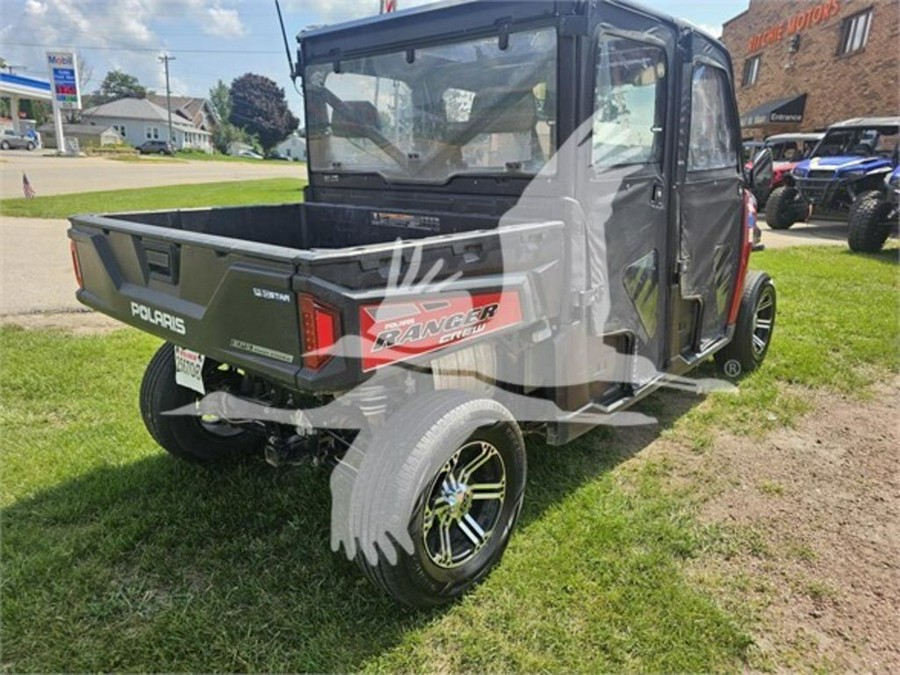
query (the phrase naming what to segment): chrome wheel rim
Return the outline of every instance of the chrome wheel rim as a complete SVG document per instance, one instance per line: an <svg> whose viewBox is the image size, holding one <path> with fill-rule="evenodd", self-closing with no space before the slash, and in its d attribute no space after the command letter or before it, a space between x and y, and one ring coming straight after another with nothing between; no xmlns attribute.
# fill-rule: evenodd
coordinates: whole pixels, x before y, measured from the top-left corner
<svg viewBox="0 0 900 675"><path fill-rule="evenodd" d="M504 506L506 494L506 468L499 450L489 442L475 441L463 445L440 470L431 484L423 512L423 541L425 550L431 562L437 566L446 569L458 568L471 560L491 541Z"/></svg>
<svg viewBox="0 0 900 675"><path fill-rule="evenodd" d="M752 331L752 346L754 355L758 358L763 356L768 348L774 326L775 298L771 288L767 288L763 291L755 312Z"/></svg>

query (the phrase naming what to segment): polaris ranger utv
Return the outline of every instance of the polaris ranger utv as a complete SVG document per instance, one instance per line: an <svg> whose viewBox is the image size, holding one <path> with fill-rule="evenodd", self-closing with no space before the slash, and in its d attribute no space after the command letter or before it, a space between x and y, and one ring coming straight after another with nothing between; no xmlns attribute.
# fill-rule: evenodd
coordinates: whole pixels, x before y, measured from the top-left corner
<svg viewBox="0 0 900 675"><path fill-rule="evenodd" d="M838 123L830 127L814 151L812 158L798 164L782 186L773 190L766 204L766 221L771 228L780 230L787 229L797 222L805 221L814 210L823 215L845 219L855 199L864 193L881 188L886 177L898 164L898 142L900 138L900 118L894 117L856 118Z"/></svg>
<svg viewBox="0 0 900 675"><path fill-rule="evenodd" d="M767 274L747 271L756 209L742 172L739 123L729 54L718 41L686 24L623 1L453 2L301 33L295 73L302 76L308 133L309 181L303 204L72 217L70 233L80 302L167 341L146 368L139 401L151 437L176 457L208 463L263 452L273 464L311 455L332 463L332 537L378 586L407 604L431 607L454 600L486 576L501 557L519 514L527 477L523 432L541 434L550 445L563 445L601 423L633 423L643 416L624 410L662 385L691 386L683 374L714 356L729 376L751 371L763 363L774 331L777 293Z"/></svg>

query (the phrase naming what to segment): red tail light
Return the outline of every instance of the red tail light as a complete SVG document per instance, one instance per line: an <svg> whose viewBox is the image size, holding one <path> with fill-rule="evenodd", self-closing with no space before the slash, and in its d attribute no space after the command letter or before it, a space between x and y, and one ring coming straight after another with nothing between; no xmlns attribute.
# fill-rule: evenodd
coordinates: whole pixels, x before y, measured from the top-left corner
<svg viewBox="0 0 900 675"><path fill-rule="evenodd" d="M336 310L319 302L312 296L308 294L299 294L299 304L304 354L303 359L304 367L316 370L320 369L334 356L322 352L333 346L337 340L339 332L339 318Z"/></svg>
<svg viewBox="0 0 900 675"><path fill-rule="evenodd" d="M75 243L74 240L70 240L70 249L75 277L80 290L84 288L82 273Z"/></svg>

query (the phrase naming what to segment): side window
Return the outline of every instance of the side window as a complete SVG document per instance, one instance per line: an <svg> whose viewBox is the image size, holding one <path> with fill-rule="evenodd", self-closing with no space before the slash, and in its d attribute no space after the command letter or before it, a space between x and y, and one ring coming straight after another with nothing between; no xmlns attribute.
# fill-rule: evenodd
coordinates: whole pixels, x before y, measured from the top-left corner
<svg viewBox="0 0 900 675"><path fill-rule="evenodd" d="M700 64L694 70L692 81L692 109L688 166L688 171L701 171L738 167L737 150L734 146L734 139L731 133L728 78L724 70L705 64Z"/></svg>
<svg viewBox="0 0 900 675"><path fill-rule="evenodd" d="M661 163L662 158L666 95L666 54L662 48L622 37L602 34L598 45L593 126L592 167L604 167Z"/></svg>

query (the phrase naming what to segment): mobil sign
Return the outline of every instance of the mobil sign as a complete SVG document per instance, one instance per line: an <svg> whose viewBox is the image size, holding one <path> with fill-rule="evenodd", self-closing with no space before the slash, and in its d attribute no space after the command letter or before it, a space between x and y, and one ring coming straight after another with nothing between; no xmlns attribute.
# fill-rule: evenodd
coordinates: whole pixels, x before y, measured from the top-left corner
<svg viewBox="0 0 900 675"><path fill-rule="evenodd" d="M72 52L53 51L55 52L47 52L47 63L50 74L51 86L54 103L59 109L81 110L81 101L77 70L77 62L76 55Z"/></svg>

